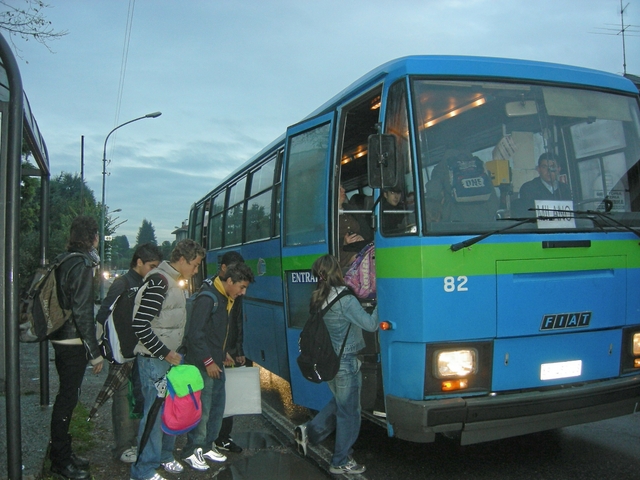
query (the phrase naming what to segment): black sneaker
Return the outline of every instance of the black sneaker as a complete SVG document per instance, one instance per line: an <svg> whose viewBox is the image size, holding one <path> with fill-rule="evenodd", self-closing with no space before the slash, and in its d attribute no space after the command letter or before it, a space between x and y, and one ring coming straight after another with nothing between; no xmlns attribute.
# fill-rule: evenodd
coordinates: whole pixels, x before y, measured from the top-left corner
<svg viewBox="0 0 640 480"><path fill-rule="evenodd" d="M229 437L225 439L217 439L215 442L216 447L221 450L228 451L234 453L241 453L243 449L238 445Z"/></svg>
<svg viewBox="0 0 640 480"><path fill-rule="evenodd" d="M65 479L82 480L89 479L90 475L89 471L79 468L75 465L73 463L69 463L67 466L63 467L53 464L51 466L51 472L56 475Z"/></svg>
<svg viewBox="0 0 640 480"><path fill-rule="evenodd" d="M74 465L80 469L84 469L86 470L90 465L90 463L88 459L79 456L72 452L71 457L71 461Z"/></svg>

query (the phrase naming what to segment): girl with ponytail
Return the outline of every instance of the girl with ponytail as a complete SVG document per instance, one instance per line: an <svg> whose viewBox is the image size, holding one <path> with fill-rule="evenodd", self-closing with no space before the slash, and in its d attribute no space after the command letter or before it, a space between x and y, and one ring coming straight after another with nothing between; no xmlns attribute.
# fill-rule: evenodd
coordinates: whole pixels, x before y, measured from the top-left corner
<svg viewBox="0 0 640 480"><path fill-rule="evenodd" d="M340 363L340 368L335 378L327 382L333 396L327 405L310 421L295 428L295 437L301 452L306 455L308 443L316 444L321 442L335 429L335 444L330 469L332 474L360 474L366 470L365 466L357 463L352 457L353 445L358 438L361 419L360 396L362 381L360 369L361 363L357 353L366 346L361 330L372 331L377 330L378 322L377 306L371 314L365 312L355 295L346 295L339 299L323 316L331 338L334 349L338 355L343 341L347 337ZM316 260L312 267L312 273L317 279L317 286L311 296L310 305L311 312L327 306L341 292L346 289L339 262L333 255L324 255Z"/></svg>

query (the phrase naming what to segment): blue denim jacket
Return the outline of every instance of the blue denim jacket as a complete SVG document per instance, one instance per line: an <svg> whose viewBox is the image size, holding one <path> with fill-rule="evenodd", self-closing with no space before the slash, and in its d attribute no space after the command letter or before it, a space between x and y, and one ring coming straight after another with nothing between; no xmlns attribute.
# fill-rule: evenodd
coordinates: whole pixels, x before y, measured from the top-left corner
<svg viewBox="0 0 640 480"><path fill-rule="evenodd" d="M323 317L332 340L332 344L337 354L339 352L350 322L352 324L343 354L354 354L361 350L365 347L365 343L362 333L362 329L372 332L377 330L378 326L378 315L377 306L370 315L363 309L357 298L353 295L348 295L337 301ZM347 287L334 287L325 304L325 306L341 291Z"/></svg>

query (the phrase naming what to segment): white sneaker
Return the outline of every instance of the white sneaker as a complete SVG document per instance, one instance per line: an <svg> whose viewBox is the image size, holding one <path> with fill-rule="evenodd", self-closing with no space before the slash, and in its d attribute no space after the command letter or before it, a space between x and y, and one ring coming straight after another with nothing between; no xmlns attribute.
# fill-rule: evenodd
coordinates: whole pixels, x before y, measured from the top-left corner
<svg viewBox="0 0 640 480"><path fill-rule="evenodd" d="M119 459L121 462L126 463L135 463L137 459L137 446L133 446L122 453Z"/></svg>
<svg viewBox="0 0 640 480"><path fill-rule="evenodd" d="M216 447L212 444L212 449L207 452L203 454L203 457L209 460L217 462L223 462L227 460L227 457L218 451Z"/></svg>
<svg viewBox="0 0 640 480"><path fill-rule="evenodd" d="M303 456L307 456L308 447L308 443L307 428L306 424L302 424L295 427L294 432L294 438L296 442L299 454Z"/></svg>
<svg viewBox="0 0 640 480"><path fill-rule="evenodd" d="M155 473L154 476L144 480L168 480L166 479L158 474L159 473ZM134 480L136 479L130 478L130 480Z"/></svg>
<svg viewBox="0 0 640 480"><path fill-rule="evenodd" d="M200 471L205 471L210 468L208 464L204 461L203 457L202 448L196 448L193 454L183 460L188 464L194 469Z"/></svg>
<svg viewBox="0 0 640 480"><path fill-rule="evenodd" d="M184 471L184 468L181 463L174 459L173 461L169 462L162 463L163 469L169 473L180 473Z"/></svg>

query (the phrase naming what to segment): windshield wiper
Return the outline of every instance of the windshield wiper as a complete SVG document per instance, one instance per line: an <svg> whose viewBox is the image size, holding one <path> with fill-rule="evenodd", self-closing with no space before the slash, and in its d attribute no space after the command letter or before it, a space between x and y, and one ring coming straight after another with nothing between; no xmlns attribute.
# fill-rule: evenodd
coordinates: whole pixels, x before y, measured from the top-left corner
<svg viewBox="0 0 640 480"><path fill-rule="evenodd" d="M592 210L588 210L584 211L567 211L570 213L577 215L583 215L588 216L592 215L598 217L599 219L606 220L610 225L619 227L634 234L640 238L640 232L627 225L608 215L610 210L606 210L605 212L601 212Z"/></svg>
<svg viewBox="0 0 640 480"><path fill-rule="evenodd" d="M537 216L529 217L524 219L520 218L500 219L501 220L509 220L516 221L516 223L500 229L473 237L467 240L450 245L451 251L455 252L475 244L490 236L504 232L524 224L536 222L540 220L567 219L567 214L572 214L574 218L577 216L584 216L588 218L603 231L603 224L595 219L597 218L609 222L609 226L616 226L634 234L640 238L640 231L636 230L612 217L609 214L613 206L613 203L606 197L604 202L605 208L604 212L592 210L581 211L579 210L546 210L549 212L562 214L561 215L543 216ZM529 211L537 211L533 207Z"/></svg>
<svg viewBox="0 0 640 480"><path fill-rule="evenodd" d="M462 249L473 245L481 241L490 236L504 232L524 224L528 223L532 223L540 219L545 219L560 218L558 217L541 217L531 217L524 219L514 219L518 221L516 223L500 229L473 237L464 241L453 244L450 246L450 250L454 252L458 251ZM500 219L503 220L515 220L513 219Z"/></svg>

